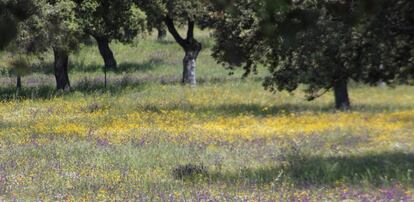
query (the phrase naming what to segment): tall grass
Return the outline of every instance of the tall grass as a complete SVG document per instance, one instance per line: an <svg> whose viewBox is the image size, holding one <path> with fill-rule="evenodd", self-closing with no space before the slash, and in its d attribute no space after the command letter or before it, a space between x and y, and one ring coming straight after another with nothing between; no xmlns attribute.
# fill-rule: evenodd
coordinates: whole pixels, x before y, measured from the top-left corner
<svg viewBox="0 0 414 202"><path fill-rule="evenodd" d="M338 113L332 110L333 100L330 93L313 102L306 102L302 92L274 94L264 91L261 82L267 71L261 68L259 74L242 80L240 69L231 75L211 58L209 48L213 42L208 33L198 30L197 34L206 49L201 53L197 70L199 85L194 88L182 86L180 81L183 52L170 36L165 42L156 41L155 36L148 36L131 45L111 44L120 68L109 73L109 87L104 89L103 62L95 45L83 46L78 53L71 55L70 74L73 90L67 93L55 92L50 55L46 55L44 61L38 61L33 69L33 74L23 77L23 89L17 94L14 88L14 79L3 69L0 79L0 200L50 200L123 201L127 200L150 201L336 201L344 200L369 201L413 201L414 179L414 87L405 86L379 88L353 84L351 90L353 113Z"/></svg>

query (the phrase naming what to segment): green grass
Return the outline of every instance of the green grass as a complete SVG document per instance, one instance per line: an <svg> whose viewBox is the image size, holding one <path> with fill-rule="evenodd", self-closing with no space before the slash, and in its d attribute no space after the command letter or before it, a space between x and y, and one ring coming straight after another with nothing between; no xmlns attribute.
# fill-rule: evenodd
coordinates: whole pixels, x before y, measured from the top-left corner
<svg viewBox="0 0 414 202"><path fill-rule="evenodd" d="M198 59L197 76L200 84L194 88L180 85L183 52L171 37L162 42L156 41L154 36L148 36L131 45L111 44L120 68L108 74L109 86L104 90L102 60L95 45L83 46L78 53L71 55L70 74L73 90L67 93L55 92L50 55L46 55L45 61L36 63L33 74L23 77L23 89L17 93L14 87L14 78L8 76L7 70L3 70L0 79L0 191L0 201L64 200L109 201L117 200L162 201L262 201L266 200L283 201L308 200L314 201L365 200L401 201L413 199L414 178L414 87L404 86L379 88L352 84L350 91L354 113L338 113L333 110L333 99L330 93L313 102L306 102L303 93L299 91L292 95L285 92L274 94L265 91L260 84L267 71L261 68L259 74L242 80L240 69L230 76L228 71L216 63L208 49L214 43L207 32L197 31L205 48ZM294 117L303 117L303 122L292 123L294 132L307 127L306 121L315 122L315 129L320 122L309 118L316 117L321 120L338 121L336 127L327 130L300 134L270 134L262 138L257 129L268 127L266 120L288 119L288 123L300 120ZM222 139L214 132L206 132L200 129L202 124L225 125ZM232 131L247 126L249 130L237 135ZM141 127L122 132L129 124L137 124ZM89 130L78 135L76 126L84 126ZM348 122L355 121L358 126L339 128ZM112 133L103 131L107 127L121 127ZM140 121L129 118L134 113L142 116ZM224 138L233 134L241 139L228 140ZM373 126L362 126L365 120ZM238 125L230 128L228 121ZM61 124L62 130L52 127ZM180 132L174 132L175 123ZM243 136L254 136L250 140Z"/></svg>

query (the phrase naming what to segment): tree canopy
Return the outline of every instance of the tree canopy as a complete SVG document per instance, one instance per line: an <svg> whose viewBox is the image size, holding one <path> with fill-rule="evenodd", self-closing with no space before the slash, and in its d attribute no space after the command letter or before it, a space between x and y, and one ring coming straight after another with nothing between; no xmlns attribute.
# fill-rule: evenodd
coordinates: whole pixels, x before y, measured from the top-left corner
<svg viewBox="0 0 414 202"><path fill-rule="evenodd" d="M351 80L369 83L374 83L380 81L393 81L403 75L407 77L412 69L413 48L412 43L412 30L407 30L412 24L412 2L403 0L377 1L362 0L358 1L290 1L286 0L274 1L255 1L241 0L227 4L222 11L222 15L218 15L215 32L217 44L212 55L229 68L244 67L247 75L251 72L256 70L257 65L265 65L269 70L270 75L264 81L265 88L271 91L279 91L286 90L291 92L297 89L301 84L305 84L308 99L312 100L332 88L334 89L337 109L349 109L350 103L347 91L347 83ZM405 29L393 29L396 24Z"/></svg>
<svg viewBox="0 0 414 202"><path fill-rule="evenodd" d="M23 21L31 15L33 11L33 2L30 0L22 0L18 1L14 0L0 0L0 35L1 33L0 42L0 49L1 49L8 45L16 36L18 32L18 26L19 22Z"/></svg>
<svg viewBox="0 0 414 202"><path fill-rule="evenodd" d="M113 69L117 67L117 63L112 51L108 44L114 40L126 43L132 42L137 35L145 30L146 22L146 18L145 13L141 11L135 3L131 0L72 0L77 4L76 11L77 17L80 21L83 31L89 35L93 36L96 40L101 54L104 60L106 68Z"/></svg>

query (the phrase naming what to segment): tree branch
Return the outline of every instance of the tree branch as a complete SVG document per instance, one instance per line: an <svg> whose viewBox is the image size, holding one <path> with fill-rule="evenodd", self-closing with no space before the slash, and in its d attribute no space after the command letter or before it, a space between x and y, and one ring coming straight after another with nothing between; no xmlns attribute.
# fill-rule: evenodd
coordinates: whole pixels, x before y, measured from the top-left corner
<svg viewBox="0 0 414 202"><path fill-rule="evenodd" d="M173 9L174 7L173 0L168 0L167 5L168 17L172 19L173 17Z"/></svg>
<svg viewBox="0 0 414 202"><path fill-rule="evenodd" d="M188 23L187 38L187 40L193 40L194 38L194 28L195 22L191 20L189 20Z"/></svg>
<svg viewBox="0 0 414 202"><path fill-rule="evenodd" d="M174 23L172 19L168 16L166 17L165 17L164 21L169 31L174 38L178 44L184 48L185 44L185 41L178 32L174 25Z"/></svg>

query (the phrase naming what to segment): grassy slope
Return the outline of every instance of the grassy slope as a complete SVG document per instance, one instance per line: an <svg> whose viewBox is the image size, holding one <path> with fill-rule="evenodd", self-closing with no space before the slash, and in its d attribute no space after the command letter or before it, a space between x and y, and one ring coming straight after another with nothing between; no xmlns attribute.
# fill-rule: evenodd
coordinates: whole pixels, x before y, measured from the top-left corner
<svg viewBox="0 0 414 202"><path fill-rule="evenodd" d="M353 113L336 113L331 110L332 98L329 94L312 103L304 102L301 92L291 95L286 93L272 94L263 90L259 81L265 72L245 80L240 79L241 71L231 76L210 57L208 50L203 51L198 62L198 77L201 84L195 88L184 87L179 84L183 51L170 40L160 43L149 37L132 46L117 44L112 46L120 66L120 70L109 74L109 91L103 91L103 75L100 68L102 61L95 46L85 47L71 59L71 78L75 91L65 95L56 94L53 89L54 82L48 66L43 65L32 75L23 78L25 88L20 94L21 100L12 99L15 95L10 78L2 75L0 91L4 102L0 107L0 199L72 199L76 200L135 199L155 201L164 200L226 200L235 201L246 200L285 199L338 200L348 198L360 200L392 199L399 200L412 196L414 171L414 87L400 86L394 89L353 86L351 93L354 109ZM207 32L198 32L206 48L212 45Z"/></svg>

